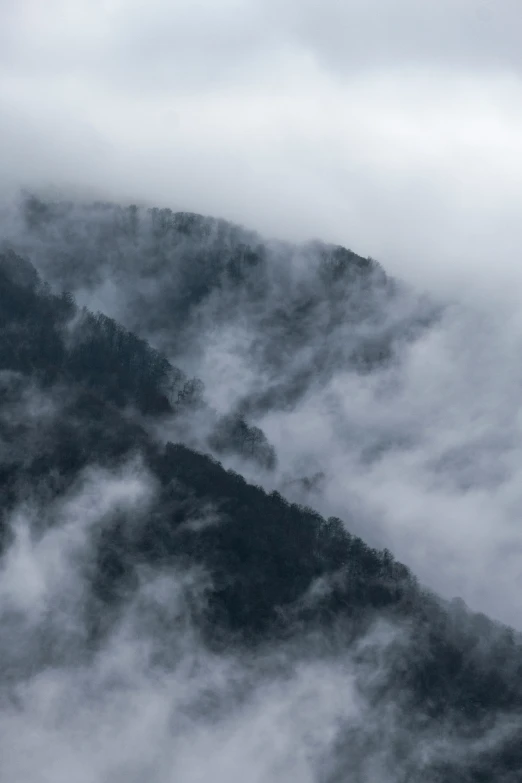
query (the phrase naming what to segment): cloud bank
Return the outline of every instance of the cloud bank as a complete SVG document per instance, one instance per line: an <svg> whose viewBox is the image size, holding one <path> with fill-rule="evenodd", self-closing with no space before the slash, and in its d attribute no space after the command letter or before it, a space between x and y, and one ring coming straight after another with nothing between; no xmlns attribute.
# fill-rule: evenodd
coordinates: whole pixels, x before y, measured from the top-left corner
<svg viewBox="0 0 522 783"><path fill-rule="evenodd" d="M106 312L165 352L172 364L203 380L206 407L172 421L163 421L154 435L206 451L218 446L223 437L242 439L241 432L225 419L216 431L216 417L243 414L251 426L259 427L275 450L277 469L265 470L275 460L245 460L245 449L215 451L215 455L250 479L346 521L349 529L377 548L387 547L427 585L448 598L461 596L474 608L521 629L518 593L522 540L518 522L522 461L519 443L522 322L517 307L501 289L487 296L475 287L454 290L453 300L427 298L408 286L388 280L382 271L369 265L361 277L334 283L321 266L322 245L264 244L259 236L222 223L202 220L191 235L177 229L173 215L171 228L159 229L159 217L141 210L129 235L128 214L114 207L60 206L55 217L34 232L23 231L16 219L5 224L4 235L19 244L54 286L71 288L79 303ZM218 271L233 259L245 264L241 284ZM248 267L249 251L257 264Z"/></svg>
<svg viewBox="0 0 522 783"><path fill-rule="evenodd" d="M462 0L438 2L314 2L226 0L219 2L90 2L55 0L44 7L32 0L7 0L0 11L3 40L0 79L3 190L25 186L55 187L133 201L139 200L228 217L282 238L301 239L321 236L380 258L389 270L441 290L470 279L486 290L497 280L518 280L517 250L521 239L516 207L522 187L520 89L519 10L515 0Z"/></svg>

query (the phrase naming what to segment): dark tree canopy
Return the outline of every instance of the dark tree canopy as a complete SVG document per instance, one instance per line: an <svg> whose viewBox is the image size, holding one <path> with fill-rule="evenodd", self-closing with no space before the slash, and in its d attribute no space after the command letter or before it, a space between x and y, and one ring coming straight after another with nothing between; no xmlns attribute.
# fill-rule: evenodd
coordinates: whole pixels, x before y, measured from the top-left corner
<svg viewBox="0 0 522 783"><path fill-rule="evenodd" d="M268 385L241 402L238 410L219 418L205 408L203 384L173 365L162 351L110 317L77 306L72 293L53 293L29 262L7 248L0 255L0 546L5 553L14 533L7 523L14 508L33 497L44 503L66 496L89 465L117 467L138 456L156 490L146 508L112 512L98 532L85 602L89 609L89 646L100 644L117 615L120 604L133 594L144 568L169 569L181 564L202 569L210 577L205 603L194 610L194 622L210 650L236 649L253 654L280 640L312 640L317 633L333 649L351 649L379 617L402 629L409 640L401 656L388 662L390 675L374 687L372 699L392 693L408 711L421 715L435 737L442 726L479 741L498 716L518 721L522 710L522 647L516 634L457 603L447 604L421 586L412 573L387 550L374 549L350 532L350 520L328 517L250 483L212 457L181 443L166 443L154 435L162 422L182 422L203 411L211 422L207 443L222 460L231 452L269 471L276 468L276 455L261 429L248 421L248 413L264 406L289 405L306 389L311 375L325 371L337 347L315 367L299 366L284 389L277 387L277 369L306 344L324 308L323 337L340 318L373 325L366 339L352 343L349 353L359 373L390 360L394 349L394 330L379 323L379 301L394 294L393 286L376 263L342 248L320 245L321 261L311 284L294 291L286 280L285 299L258 318L269 337L259 360L267 370ZM98 204L95 243L86 242L82 257L82 235L53 258L54 267L89 281L100 272L91 262L99 245L111 250L114 267L134 264L142 278L165 274L173 245L178 251L177 287L168 289L148 324L170 312L168 326L188 340L188 323L202 301L217 297L216 322L223 317L230 300L215 293L238 288L252 309L271 289L267 247L243 229L188 213L152 210L145 215L136 207L120 208ZM509 736L492 750L486 747L469 762L425 767L426 781L514 781L522 779L522 744ZM75 206L47 204L31 196L24 205L28 231L42 236L59 217L67 225ZM57 411L17 417L12 412L31 395L53 400ZM147 247L139 246L142 221L148 221ZM42 528L55 522L44 515L36 524ZM322 480L321 471L310 482Z"/></svg>

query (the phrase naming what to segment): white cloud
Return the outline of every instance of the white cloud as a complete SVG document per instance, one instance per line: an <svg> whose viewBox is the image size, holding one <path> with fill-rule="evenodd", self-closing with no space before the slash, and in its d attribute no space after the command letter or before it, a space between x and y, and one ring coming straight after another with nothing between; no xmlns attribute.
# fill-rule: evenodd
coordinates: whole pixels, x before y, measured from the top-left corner
<svg viewBox="0 0 522 783"><path fill-rule="evenodd" d="M516 209L522 188L520 58L517 34L518 6L511 0L416 2L262 2L234 0L190 2L79 2L4 2L0 14L6 42L0 67L0 92L3 187L54 185L82 188L131 201L137 199L229 217L282 237L320 236L380 257L388 268L431 286L450 286L472 273L486 286L503 271L504 281L517 272L516 252L522 241Z"/></svg>
<svg viewBox="0 0 522 783"><path fill-rule="evenodd" d="M308 501L325 513L343 517L349 529L375 547L387 547L428 586L447 598L461 595L472 608L521 629L522 621L518 597L522 584L520 569L522 534L519 522L521 501L522 471L520 394L522 371L518 362L521 351L520 319L515 311L506 309L501 317L492 306L450 308L441 322L404 350L398 365L366 376L338 370L327 385L311 391L291 412L270 412L258 422L276 449L281 465L295 475L322 470L327 478Z"/></svg>

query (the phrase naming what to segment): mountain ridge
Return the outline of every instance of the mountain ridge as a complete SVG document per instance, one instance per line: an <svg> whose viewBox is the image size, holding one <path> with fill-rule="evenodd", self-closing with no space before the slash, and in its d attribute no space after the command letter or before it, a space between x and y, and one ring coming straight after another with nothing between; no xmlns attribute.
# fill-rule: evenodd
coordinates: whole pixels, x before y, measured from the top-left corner
<svg viewBox="0 0 522 783"><path fill-rule="evenodd" d="M522 703L522 643L513 631L466 609L461 603L444 604L387 551L369 547L336 516L325 518L307 505L290 502L279 493L251 483L212 456L182 442L170 443L168 426L201 426L217 452L230 450L246 460L249 449L258 450L254 469L273 471L276 455L261 429L241 418L256 408L242 401L221 419L204 400L205 389L157 349L110 318L78 306L71 292L54 293L39 277L35 268L12 249L0 254L0 407L2 527L3 562L15 556L20 524L17 519L28 502L37 510L31 533L36 549L68 526L60 516L89 480L102 487L106 476L124 476L120 499L99 514L88 534L88 558L81 564L83 596L74 634L62 628L71 649L58 642L59 614L37 622L37 635L45 640L36 658L42 666L69 666L72 654L92 656L110 640L128 606L140 592L143 574L193 572L203 575L199 589L187 588L189 608L171 616L168 609L175 593L166 600L166 641L157 648L162 667L173 667L177 653L174 636L187 625L213 655L259 655L267 649L314 651L322 661L353 654L358 665L374 673L361 679L361 695L370 704L392 703L410 733L388 749L399 781L420 773L428 781L516 780L522 757L517 741ZM335 768L328 781L353 773L366 780L364 755L357 761L357 749L369 742L368 757L378 748L379 736L353 738L347 725L336 733ZM416 736L441 734L467 748L463 757L436 752L430 761L415 756ZM24 679L34 664L26 653L17 662L14 642L19 641L16 620L14 641L0 636L10 678ZM358 272L346 281L345 255L339 260L334 252L332 269L325 270L334 305L340 278L357 289ZM387 662L377 665L378 645L364 646L375 630L386 637ZM378 353L367 368L348 354L361 375L386 362L387 356ZM144 486L144 500L128 503L137 475ZM260 364L277 369L279 360L268 352ZM305 344L311 331L305 323L304 338L296 337L296 345ZM504 733L494 740L496 721ZM247 268L258 265L245 255ZM156 436L157 426L165 431L163 439ZM277 326L274 346L282 338ZM255 302L255 290L246 297Z"/></svg>

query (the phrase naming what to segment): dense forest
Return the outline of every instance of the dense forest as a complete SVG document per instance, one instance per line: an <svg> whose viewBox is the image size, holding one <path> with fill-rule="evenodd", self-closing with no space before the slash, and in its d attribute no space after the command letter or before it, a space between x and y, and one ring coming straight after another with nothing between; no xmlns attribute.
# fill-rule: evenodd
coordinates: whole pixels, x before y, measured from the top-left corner
<svg viewBox="0 0 522 783"><path fill-rule="evenodd" d="M174 362L192 367L218 332L227 333L241 322L241 338L233 350L246 355L264 377L263 386L229 391L239 412L293 405L312 383L317 384L331 376L333 367L348 366L364 373L390 359L406 336L412 338L436 317L437 307L387 276L376 260L361 257L342 247L315 242L299 247L276 241L265 242L254 233L224 221L165 209L143 209L102 204L47 203L30 196L24 200L18 219L17 247L30 256L49 284L72 293L93 310L101 304L104 312L150 341Z"/></svg>
<svg viewBox="0 0 522 783"><path fill-rule="evenodd" d="M169 731L185 737L186 723L212 731L274 683L286 689L298 670L336 672L337 713L318 718L329 739L310 739L310 781L520 781L522 773L522 641L516 631L467 608L463 601L440 599L387 549L365 544L352 509L345 519L320 514L304 502L293 502L270 485L282 459L259 424L262 413L291 409L340 365L361 378L397 360L405 346L437 320L440 307L408 292L375 262L338 247L312 243L299 251L282 243L263 243L257 235L221 221L165 210L49 202L26 198L15 231L6 232L0 255L0 477L2 665L0 688L7 715L25 701L19 693L45 671L61 672L79 683L125 632L131 611L133 641L148 644L138 668L112 662L108 683L117 690L129 672L167 683L190 648L186 682L198 682L197 698L185 703L179 690ZM214 332L239 322L248 338L242 349L253 359L253 381L229 371L230 395L223 403L196 370ZM384 436L368 446L368 461L387 448ZM287 486L299 480L309 494L317 479L284 476ZM164 576L161 600L146 591ZM222 661L215 682L205 673L216 660ZM38 566L41 582L33 590L31 572ZM33 553L17 577L21 553ZM232 661L237 675L225 674L225 661ZM301 267L303 257L313 257L314 265ZM365 704L355 719L354 704Z"/></svg>

